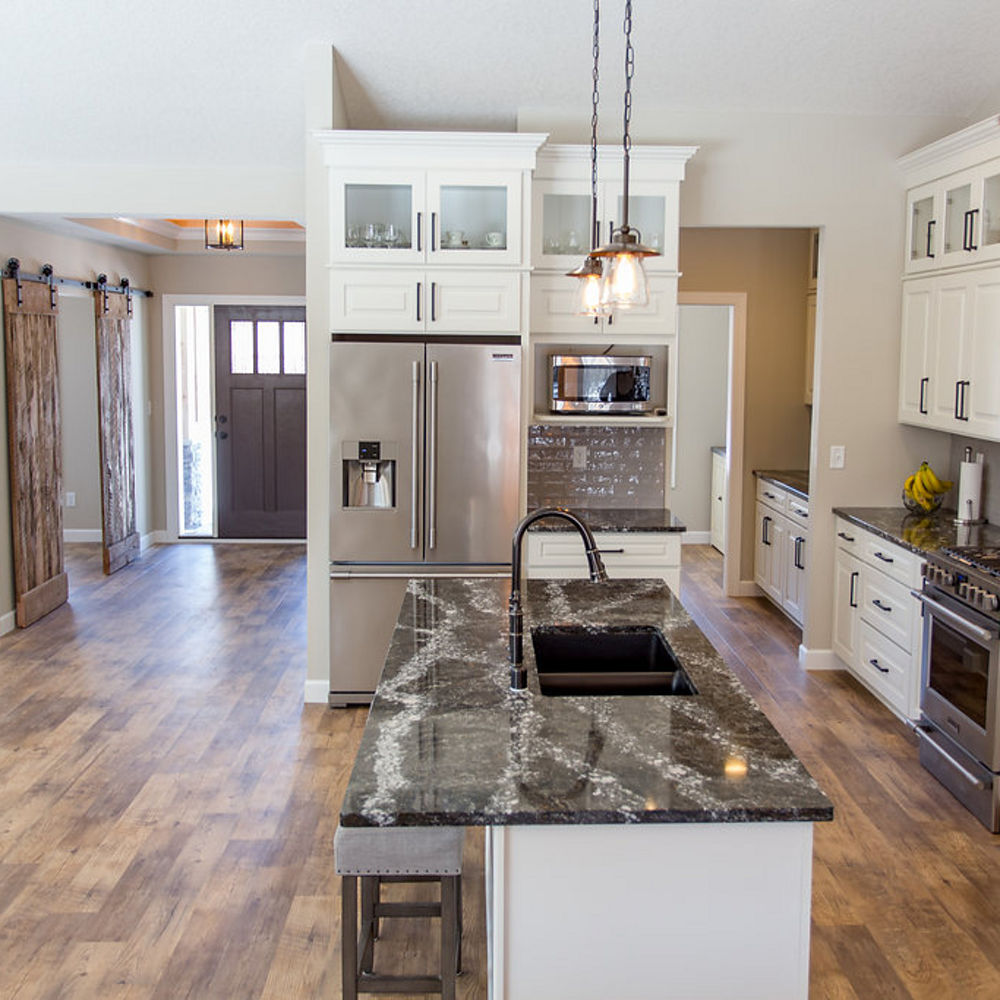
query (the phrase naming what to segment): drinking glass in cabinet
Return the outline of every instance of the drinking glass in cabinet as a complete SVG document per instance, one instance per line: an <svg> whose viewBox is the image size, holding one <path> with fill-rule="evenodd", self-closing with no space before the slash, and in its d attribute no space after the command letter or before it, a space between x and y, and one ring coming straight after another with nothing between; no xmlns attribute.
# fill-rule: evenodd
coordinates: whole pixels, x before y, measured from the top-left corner
<svg viewBox="0 0 1000 1000"><path fill-rule="evenodd" d="M912 202L911 215L910 260L921 260L933 256L932 250L933 228L936 221L933 217L934 208L932 195Z"/></svg>
<svg viewBox="0 0 1000 1000"><path fill-rule="evenodd" d="M1000 243L1000 174L984 178L983 205L983 218L982 241L984 245L992 245Z"/></svg>
<svg viewBox="0 0 1000 1000"><path fill-rule="evenodd" d="M503 186L465 185L443 185L440 190L440 204L441 248L451 250L505 250L507 245L507 188Z"/></svg>
<svg viewBox="0 0 1000 1000"><path fill-rule="evenodd" d="M410 232L412 205L412 190L409 185L367 184L347 184L345 188L345 245L352 248L387 249L410 249L412 245Z"/></svg>
<svg viewBox="0 0 1000 1000"><path fill-rule="evenodd" d="M665 221L665 200L662 196L640 195L631 195L629 201L629 224L632 229L640 231L642 243L659 252L663 250L663 236ZM618 217L614 220L608 220L608 225L620 226L623 212L623 201L620 195L617 200Z"/></svg>
<svg viewBox="0 0 1000 1000"><path fill-rule="evenodd" d="M586 242L589 249L590 214L591 210L590 199L584 195L544 194L543 199L543 221L542 244L543 254L548 255L574 254L580 252Z"/></svg>
<svg viewBox="0 0 1000 1000"><path fill-rule="evenodd" d="M972 189L969 183L946 191L945 204L944 247L945 253L971 249L971 233L969 233L969 213Z"/></svg>

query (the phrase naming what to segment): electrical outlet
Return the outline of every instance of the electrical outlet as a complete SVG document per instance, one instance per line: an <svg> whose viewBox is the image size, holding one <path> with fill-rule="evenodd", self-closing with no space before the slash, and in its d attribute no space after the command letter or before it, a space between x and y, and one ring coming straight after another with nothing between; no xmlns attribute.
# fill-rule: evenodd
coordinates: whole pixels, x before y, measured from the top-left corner
<svg viewBox="0 0 1000 1000"><path fill-rule="evenodd" d="M75 492L71 492L67 491L64 496L65 498L64 504L66 508L76 507L76 496Z"/></svg>
<svg viewBox="0 0 1000 1000"><path fill-rule="evenodd" d="M830 447L830 456L829 465L831 469L843 469L845 466L845 446L841 445L834 445Z"/></svg>
<svg viewBox="0 0 1000 1000"><path fill-rule="evenodd" d="M587 468L588 456L588 450L587 446L581 445L573 446L573 459L572 464L574 469L579 470L584 470Z"/></svg>

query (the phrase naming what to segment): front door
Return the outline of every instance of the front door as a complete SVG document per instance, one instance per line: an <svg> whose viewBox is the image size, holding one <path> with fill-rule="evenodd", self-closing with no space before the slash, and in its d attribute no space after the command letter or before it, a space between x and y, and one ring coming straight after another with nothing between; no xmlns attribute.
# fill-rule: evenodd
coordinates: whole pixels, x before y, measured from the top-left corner
<svg viewBox="0 0 1000 1000"><path fill-rule="evenodd" d="M231 538L304 538L306 530L306 432L305 307L216 306L215 311L216 413L218 500L218 535Z"/></svg>

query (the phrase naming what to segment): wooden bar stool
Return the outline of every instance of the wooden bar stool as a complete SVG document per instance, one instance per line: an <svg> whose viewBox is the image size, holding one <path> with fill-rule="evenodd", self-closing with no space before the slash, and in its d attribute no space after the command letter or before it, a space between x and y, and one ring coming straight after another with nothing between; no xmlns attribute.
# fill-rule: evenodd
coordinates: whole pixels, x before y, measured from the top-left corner
<svg viewBox="0 0 1000 1000"><path fill-rule="evenodd" d="M356 1000L358 993L440 993L444 1000L455 1000L456 974L461 971L461 875L465 829L453 827L339 827L335 836L335 871L342 876L342 995L345 1000ZM374 945L378 936L380 919L395 917L439 917L441 921L441 963L439 975L388 975L374 972ZM441 882L440 902L382 902L381 884L387 882ZM360 929L358 913L358 879L361 884Z"/></svg>

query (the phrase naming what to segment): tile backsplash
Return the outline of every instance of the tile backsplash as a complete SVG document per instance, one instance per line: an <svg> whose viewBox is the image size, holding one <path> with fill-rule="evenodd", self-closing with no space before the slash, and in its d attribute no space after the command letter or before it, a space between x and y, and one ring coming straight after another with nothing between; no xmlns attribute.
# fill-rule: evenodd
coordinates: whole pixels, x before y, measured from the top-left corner
<svg viewBox="0 0 1000 1000"><path fill-rule="evenodd" d="M553 505L633 509L665 506L665 429L655 427L560 425L539 424L530 427L528 436L527 485L528 509ZM574 468L574 453L577 448L586 448L585 468Z"/></svg>

